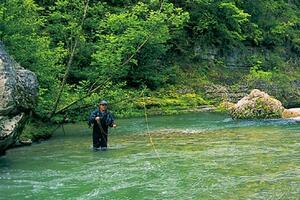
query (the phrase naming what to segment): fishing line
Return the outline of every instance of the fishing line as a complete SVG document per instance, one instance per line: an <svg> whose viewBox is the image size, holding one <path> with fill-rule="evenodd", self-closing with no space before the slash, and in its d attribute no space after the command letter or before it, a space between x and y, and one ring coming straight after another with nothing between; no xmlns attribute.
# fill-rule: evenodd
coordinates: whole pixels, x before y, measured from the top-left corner
<svg viewBox="0 0 300 200"><path fill-rule="evenodd" d="M146 88L147 87L144 87L141 94L142 96L143 102L144 114L147 131L147 134L149 138L150 143L153 149L161 163L163 163L163 162L156 148L151 135L150 132L148 118L146 106L144 92ZM145 40L142 43L136 50L122 65L122 66L128 63L145 44L147 43L151 36L151 34L149 34ZM161 12L163 8L164 0L161 0L160 5L159 12Z"/></svg>
<svg viewBox="0 0 300 200"><path fill-rule="evenodd" d="M161 163L163 163L163 162L159 154L153 141L152 137L150 133L148 118L146 106L144 92L146 88L145 86L144 89L143 89L141 94L142 96L143 102L144 114L147 131L147 134L149 138L150 143L153 149Z"/></svg>
<svg viewBox="0 0 300 200"><path fill-rule="evenodd" d="M143 103L144 111L145 121L147 129L147 133L149 138L150 143L160 162L163 163L163 162L156 148L151 135L150 133L149 126L147 111L145 99L145 95L144 95L146 88L147 87L144 87L141 94L142 94ZM161 12L163 8L164 0L161 0L159 11L160 12ZM147 39L142 43L143 47L145 43L149 40L151 35L149 34Z"/></svg>
<svg viewBox="0 0 300 200"><path fill-rule="evenodd" d="M151 135L150 133L148 119L146 105L145 101L144 92L146 88L145 86L141 94L142 95L143 103L144 113L145 121L147 129L147 132L149 139L151 145L159 160L163 163L163 162L156 148ZM142 43L136 50L122 65L122 66L126 64L135 56L137 52L139 52L142 47L147 43L151 36L151 34L149 34L145 40ZM160 5L159 12L161 12L163 8L164 0L161 0Z"/></svg>

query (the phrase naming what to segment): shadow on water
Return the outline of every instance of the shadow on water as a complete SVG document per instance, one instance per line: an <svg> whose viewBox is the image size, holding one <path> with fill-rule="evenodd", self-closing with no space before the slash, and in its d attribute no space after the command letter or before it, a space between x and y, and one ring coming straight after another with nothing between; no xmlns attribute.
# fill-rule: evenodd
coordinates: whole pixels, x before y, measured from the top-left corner
<svg viewBox="0 0 300 200"><path fill-rule="evenodd" d="M118 120L118 129L110 129L109 151L91 152L91 129L88 129L86 123L70 124L64 126L66 134L60 129L55 132L53 138L45 142L27 147L9 150L6 156L0 158L0 199L176 199L298 199L300 192L300 124L290 120L243 120L233 121L226 114L212 113L194 113L183 115L149 117L150 138L147 132L144 118L138 118ZM152 139L154 146L150 143Z"/></svg>

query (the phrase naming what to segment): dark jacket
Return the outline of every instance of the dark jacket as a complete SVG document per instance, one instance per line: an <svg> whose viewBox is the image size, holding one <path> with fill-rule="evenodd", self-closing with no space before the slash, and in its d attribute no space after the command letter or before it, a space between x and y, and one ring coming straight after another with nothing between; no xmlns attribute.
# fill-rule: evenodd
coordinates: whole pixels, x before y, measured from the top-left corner
<svg viewBox="0 0 300 200"><path fill-rule="evenodd" d="M98 108L91 112L88 122L89 126L93 125L93 127L94 131L98 131L100 129L98 124L97 123L95 119L96 117L100 117L100 122L102 127L106 134L108 131L108 126L112 127L114 123L114 119L110 112L107 111L103 112L101 112Z"/></svg>

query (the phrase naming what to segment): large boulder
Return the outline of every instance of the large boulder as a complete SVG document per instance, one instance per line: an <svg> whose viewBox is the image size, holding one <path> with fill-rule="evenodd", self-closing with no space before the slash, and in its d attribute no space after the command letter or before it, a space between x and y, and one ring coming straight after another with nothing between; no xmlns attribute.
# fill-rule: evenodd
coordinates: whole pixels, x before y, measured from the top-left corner
<svg viewBox="0 0 300 200"><path fill-rule="evenodd" d="M231 116L236 119L252 119L273 118L281 118L284 108L281 103L281 102L274 98L268 95L268 94L257 89L253 89L250 94L244 97L240 100L235 105L231 107L230 112Z"/></svg>
<svg viewBox="0 0 300 200"><path fill-rule="evenodd" d="M5 51L3 46L0 41L0 154L6 152L4 151L15 143L23 128L27 121L30 110L34 108L36 104L37 97L38 91L38 82L36 77L34 73L19 66Z"/></svg>

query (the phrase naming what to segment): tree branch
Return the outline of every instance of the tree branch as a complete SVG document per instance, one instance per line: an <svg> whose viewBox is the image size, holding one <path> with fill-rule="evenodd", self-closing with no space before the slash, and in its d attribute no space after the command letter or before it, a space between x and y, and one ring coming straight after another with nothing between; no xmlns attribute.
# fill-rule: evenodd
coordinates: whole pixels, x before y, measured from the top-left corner
<svg viewBox="0 0 300 200"><path fill-rule="evenodd" d="M88 97L92 94L98 90L103 86L101 85L99 85L93 89L92 88L99 80L98 78L92 85L87 94L76 100L67 105L60 109L61 110L56 111L56 107L52 115L58 114L64 112L72 106L79 102L80 101ZM143 46L147 43L151 36L151 34L149 34L146 38L138 47L132 55L125 61L120 65L123 66L129 63L137 53L141 50ZM161 12L163 8L163 6L164 0L162 0L161 3L159 11ZM108 82L109 80L109 79L105 81ZM86 14L86 9L85 12ZM82 23L83 25L83 20ZM84 15L85 17L85 14Z"/></svg>
<svg viewBox="0 0 300 200"><path fill-rule="evenodd" d="M57 108L61 98L66 82L67 78L69 74L75 53L79 39L80 38L76 37L75 40L73 47L71 47L71 52L67 65L66 69L61 85L60 90L57 97L55 102L54 105L53 109L49 116L50 120L56 112ZM82 28L84 23L84 21L86 17L89 1L90 0L87 0L85 3L84 12L81 21L80 28Z"/></svg>

